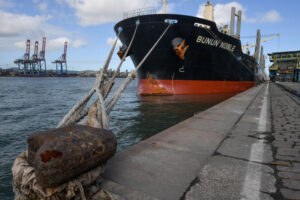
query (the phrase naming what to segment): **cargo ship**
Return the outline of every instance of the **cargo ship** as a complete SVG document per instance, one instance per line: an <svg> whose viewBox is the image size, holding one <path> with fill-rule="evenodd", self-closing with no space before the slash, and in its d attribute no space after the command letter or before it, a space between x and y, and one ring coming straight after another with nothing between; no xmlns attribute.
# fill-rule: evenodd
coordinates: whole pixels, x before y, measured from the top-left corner
<svg viewBox="0 0 300 200"><path fill-rule="evenodd" d="M122 28L119 37L123 45L118 53L122 56L129 44L134 32L137 20L140 23L128 54L131 58L135 66L137 66L170 23L173 23L164 36L144 63L137 71L138 79L138 93L141 95L206 94L217 93L232 93L241 92L253 86L257 81L261 79L262 71L256 59L252 56L243 53L239 36L240 23L237 27L237 34L233 34L232 26L230 29L231 35L226 27L221 30L217 27L212 14L213 10L212 5L208 2L205 7L211 10L211 12L205 10L206 18L200 18L191 16L175 14L142 14L146 12L137 12L136 16L131 16L127 14L124 19L116 24L114 28L116 33ZM239 10L238 17L239 24L241 20L241 13ZM234 13L233 18L237 15Z"/></svg>

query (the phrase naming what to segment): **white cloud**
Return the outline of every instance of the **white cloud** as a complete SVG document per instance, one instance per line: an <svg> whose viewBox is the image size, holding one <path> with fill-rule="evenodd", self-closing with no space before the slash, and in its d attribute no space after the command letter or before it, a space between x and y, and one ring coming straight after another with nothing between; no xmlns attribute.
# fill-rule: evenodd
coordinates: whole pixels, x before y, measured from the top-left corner
<svg viewBox="0 0 300 200"><path fill-rule="evenodd" d="M236 2L229 2L231 3L223 4L216 4L216 6L214 6L214 15L215 21L219 24L227 24L230 22L231 14L231 8L234 7L236 8L236 12L239 10L243 11L242 12L242 18L243 20L245 18L245 14L246 10L242 5Z"/></svg>
<svg viewBox="0 0 300 200"><path fill-rule="evenodd" d="M75 39L77 40L71 41L71 46L75 48L77 48L82 47L87 45L87 42L83 40L79 39Z"/></svg>
<svg viewBox="0 0 300 200"><path fill-rule="evenodd" d="M64 0L55 0L58 4L62 5L64 2Z"/></svg>
<svg viewBox="0 0 300 200"><path fill-rule="evenodd" d="M25 49L27 39L31 40L32 46L34 43L34 41L38 41L41 45L41 40L44 35L47 39L47 44L46 48L49 50L55 50L62 49L65 41L68 41L69 45L74 48L78 48L87 45L87 42L81 39L77 39L72 33L61 28L47 23L51 16L30 16L22 14L16 14L0 10L0 50L5 49Z"/></svg>
<svg viewBox="0 0 300 200"><path fill-rule="evenodd" d="M160 0L111 0L107 1L99 0L65 0L69 6L75 9L75 14L79 20L79 24L83 26L97 25L117 21L123 18L123 13L132 10L141 8L152 7L158 7Z"/></svg>
<svg viewBox="0 0 300 200"><path fill-rule="evenodd" d="M214 7L214 21L215 21L217 25L222 25L229 24L230 22L231 12L231 8L234 7L236 8L236 12L239 10L243 11L242 12L242 19L244 22L253 23L259 22L261 23L265 23L272 22L272 23L281 21L282 20L278 12L274 10L272 10L263 15L257 15L257 17L250 17L246 16L246 14L247 8L242 5L238 3L233 1L225 4L216 4ZM197 17L202 17L204 16L204 12L205 4L201 4L203 5L200 5L198 10Z"/></svg>
<svg viewBox="0 0 300 200"><path fill-rule="evenodd" d="M47 8L47 6L48 6L46 2L42 2L44 3L41 3L38 5L40 10L43 12L46 12Z"/></svg>
<svg viewBox="0 0 300 200"><path fill-rule="evenodd" d="M266 23L270 22L271 23L281 22L282 20L282 18L281 18L279 13L275 10L270 10L272 11L269 11L262 16L261 17L260 22L262 23Z"/></svg>
<svg viewBox="0 0 300 200"><path fill-rule="evenodd" d="M69 45L70 41L70 39L66 37L59 37L57 38L51 39L47 41L46 50L56 50L63 49L65 41L67 41Z"/></svg>
<svg viewBox="0 0 300 200"><path fill-rule="evenodd" d="M46 49L47 51L58 50L62 50L64 46L65 41L67 41L69 47L78 48L84 46L88 45L87 44L86 42L80 39L72 40L70 38L66 37L59 37L57 38L47 39L46 45ZM19 42L15 42L14 45L16 48L24 50L26 47L26 41L17 41ZM31 49L35 48L34 47L34 41L36 40L32 40L31 43ZM41 46L41 43L38 44ZM39 42L41 42L40 40Z"/></svg>
<svg viewBox="0 0 300 200"><path fill-rule="evenodd" d="M166 13L168 14L169 13L173 13L175 7L175 3L167 3L166 8ZM162 13L162 6L161 9L156 12L157 13Z"/></svg>
<svg viewBox="0 0 300 200"><path fill-rule="evenodd" d="M26 45L26 41L17 41L19 42L14 42L14 46L18 48L19 49L25 49Z"/></svg>
<svg viewBox="0 0 300 200"><path fill-rule="evenodd" d="M1 26L0 33L0 37L7 37L20 35L26 33L31 32L39 28L48 18L43 16L30 16L19 14L15 14L3 11L0 10L0 28Z"/></svg>
<svg viewBox="0 0 300 200"><path fill-rule="evenodd" d="M175 7L175 3L168 3L166 7L166 12L169 13L173 13Z"/></svg>
<svg viewBox="0 0 300 200"><path fill-rule="evenodd" d="M247 21L252 20L254 19L248 19L245 14L247 9L240 4L236 2L230 2L226 4L216 4L214 7L214 21L215 21L217 25L223 25L228 24L230 23L231 13L231 8L234 7L236 8L236 12L239 10L243 11L242 12L242 20ZM197 17L202 17L204 16L204 12L205 4L201 4L203 5L200 5L198 10Z"/></svg>
<svg viewBox="0 0 300 200"><path fill-rule="evenodd" d="M8 0L0 0L0 8L11 8L15 5L14 4L12 1Z"/></svg>
<svg viewBox="0 0 300 200"><path fill-rule="evenodd" d="M115 41L115 38L113 38L109 37L106 42L107 42L108 45L112 47ZM118 39L117 44L117 46L121 47L122 46L122 42Z"/></svg>

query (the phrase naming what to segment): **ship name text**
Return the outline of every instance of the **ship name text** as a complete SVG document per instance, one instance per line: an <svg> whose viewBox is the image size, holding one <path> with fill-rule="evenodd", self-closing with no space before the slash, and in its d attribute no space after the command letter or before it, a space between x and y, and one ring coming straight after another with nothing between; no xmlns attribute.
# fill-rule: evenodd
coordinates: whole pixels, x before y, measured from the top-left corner
<svg viewBox="0 0 300 200"><path fill-rule="evenodd" d="M206 37L199 35L197 38L196 42L199 43L207 45L214 46L220 48L222 48L229 51L234 52L234 51L236 47L236 46L222 41L220 40L215 39Z"/></svg>

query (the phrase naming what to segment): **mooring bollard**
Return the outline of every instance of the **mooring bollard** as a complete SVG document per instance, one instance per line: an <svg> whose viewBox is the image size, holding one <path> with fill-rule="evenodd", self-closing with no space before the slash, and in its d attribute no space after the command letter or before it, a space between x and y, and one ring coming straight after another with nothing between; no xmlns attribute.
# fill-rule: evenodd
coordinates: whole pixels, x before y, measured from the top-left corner
<svg viewBox="0 0 300 200"><path fill-rule="evenodd" d="M41 132L33 134L27 139L28 147L28 162L34 167L37 180L37 183L43 187L52 187L57 186L100 164L104 163L115 154L117 145L116 137L114 135L111 131L80 125L72 125L65 127Z"/></svg>

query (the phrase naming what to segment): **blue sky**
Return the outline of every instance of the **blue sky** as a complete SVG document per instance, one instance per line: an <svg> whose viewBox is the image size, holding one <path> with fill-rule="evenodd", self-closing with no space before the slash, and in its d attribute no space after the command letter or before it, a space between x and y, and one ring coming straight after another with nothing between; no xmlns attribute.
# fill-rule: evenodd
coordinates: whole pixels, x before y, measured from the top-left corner
<svg viewBox="0 0 300 200"><path fill-rule="evenodd" d="M14 66L13 61L23 55L25 51L25 43L27 39L31 39L31 54L33 51L33 44L36 39L40 42L39 51L41 48L41 41L43 36L47 36L47 46L46 51L47 67L51 69L56 67L50 62L55 60L62 54L64 41L67 40L69 44L67 58L68 64L68 68L72 70L97 70L103 64L111 46L111 43L115 37L113 29L115 23L122 18L124 12L135 9L147 7L154 7L159 11L162 5L161 0L59 0L0 0L0 67L5 68ZM269 0L241 0L237 1L221 0L212 0L215 11L215 19L217 23L227 24L229 22L230 8L232 4L243 11L241 36L242 44L251 43L255 43L255 38L245 38L245 36L255 36L258 28L261 30L262 35L280 33L280 37L271 40L263 44L265 54L278 51L300 50L300 41L298 35L300 31L299 21L300 17L298 10L300 5L300 1L296 0L279 1ZM190 0L168 0L168 12L196 16L201 16L202 8L206 1ZM133 69L133 65L128 58L123 69ZM118 64L119 60L115 52L112 62L112 68ZM250 50L253 52L254 48Z"/></svg>

